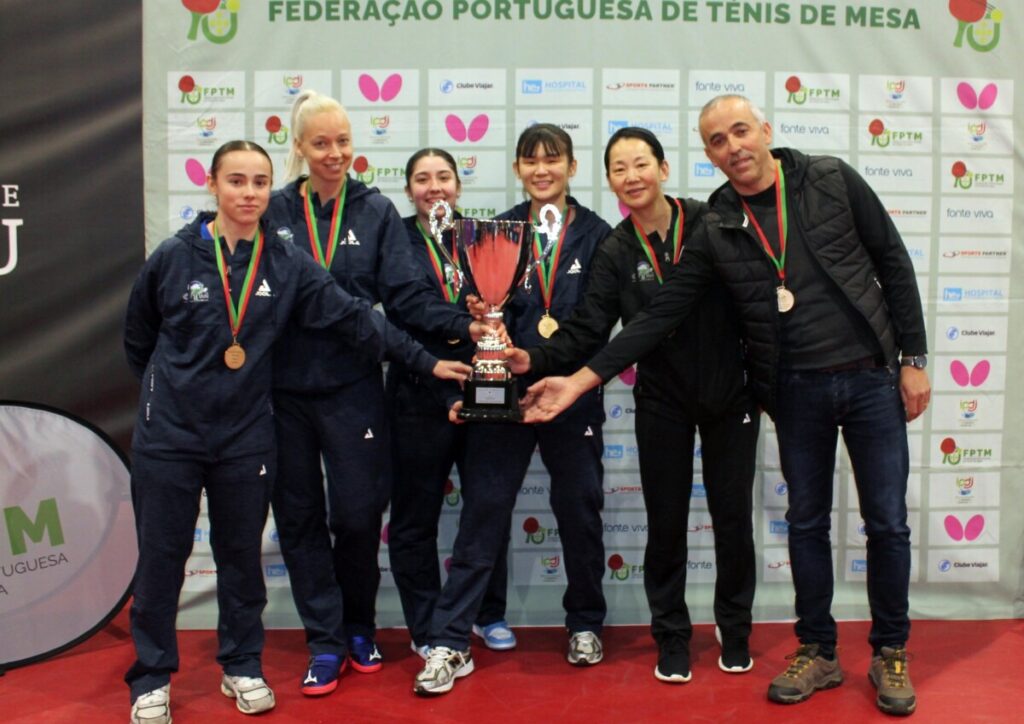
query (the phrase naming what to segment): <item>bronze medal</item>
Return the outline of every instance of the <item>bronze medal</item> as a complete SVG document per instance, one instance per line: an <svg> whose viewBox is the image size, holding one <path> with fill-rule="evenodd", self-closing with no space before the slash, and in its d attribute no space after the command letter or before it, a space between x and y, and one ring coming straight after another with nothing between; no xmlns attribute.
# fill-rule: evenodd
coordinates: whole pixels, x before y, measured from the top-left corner
<svg viewBox="0 0 1024 724"><path fill-rule="evenodd" d="M776 291L778 308L779 312L784 313L788 312L795 306L795 298L792 292L783 286L779 286Z"/></svg>
<svg viewBox="0 0 1024 724"><path fill-rule="evenodd" d="M245 351L241 345L234 341L224 352L224 361L226 366L232 370L238 370L244 365L246 357Z"/></svg>
<svg viewBox="0 0 1024 724"><path fill-rule="evenodd" d="M546 339L550 338L559 328L559 325L556 319L546 313L539 320L537 327L539 334Z"/></svg>

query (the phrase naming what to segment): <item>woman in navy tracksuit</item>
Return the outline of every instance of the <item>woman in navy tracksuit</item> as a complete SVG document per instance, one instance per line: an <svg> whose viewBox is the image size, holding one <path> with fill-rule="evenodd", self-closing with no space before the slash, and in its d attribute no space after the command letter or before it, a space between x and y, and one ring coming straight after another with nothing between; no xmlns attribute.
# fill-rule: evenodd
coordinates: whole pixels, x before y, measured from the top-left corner
<svg viewBox="0 0 1024 724"><path fill-rule="evenodd" d="M467 423L463 486L464 501L448 579L434 610L428 643L433 647L425 668L417 677L414 690L425 695L449 691L455 679L473 671L468 642L470 629L496 561L507 545L512 510L535 448L539 445L541 457L550 475L550 501L558 526L568 582L563 601L569 635L568 662L577 665L597 664L603 656L600 637L607 608L602 590L604 563L602 536L603 480L602 391L597 388L549 424L535 426L488 423ZM553 203L563 215L563 236L549 259L531 275L531 291L519 288L505 310L505 324L515 345L536 345L558 320L567 318L585 291L591 258L600 241L611 231L609 225L568 195L568 183L576 168L570 136L552 124L537 124L525 130L518 139L514 169L529 199L499 217L538 223L539 209Z"/></svg>
<svg viewBox="0 0 1024 724"><path fill-rule="evenodd" d="M456 505L461 493L448 487L453 464L462 476L467 426L450 424L447 411L461 393L454 383L446 387L425 379L402 364L389 365L386 388L394 458L394 472L388 533L388 544L391 566L414 649L425 659L430 618L441 587L437 539L440 513L445 501ZM430 211L436 200L444 200L454 209L461 187L455 160L445 150L425 147L411 156L406 165L406 191L417 213L403 219L412 255L438 298L463 308L467 289L455 284L453 269L430 235ZM507 582L507 556L501 555L497 561L477 620L490 625L478 628L488 636L491 648L509 649L515 647L515 639L504 620ZM421 331L398 320L394 322L438 357L470 362L475 348L471 343ZM452 247L452 231L445 232L446 246L453 260L458 258Z"/></svg>
<svg viewBox="0 0 1024 724"><path fill-rule="evenodd" d="M748 647L755 582L755 564L752 522L752 492L760 414L745 381L739 323L728 293L721 284L712 286L697 309L674 334L638 364L634 390L640 474L648 521L648 540L644 558L644 582L652 617L651 631L659 649L655 677L670 684L690 681L689 647L692 629L685 598L687 566L687 524L692 489L695 431L700 433L703 479L713 526L717 568L713 608L723 644L718 666L729 673L745 673L753 664ZM528 350L532 373L541 376L566 367L574 369L604 345L609 331L620 320L625 324L648 304L679 260L685 242L701 227L706 205L691 199L671 199L661 191L669 170L660 141L646 129L624 128L613 134L605 149L605 166L610 187L630 212L594 256L586 297L556 335L544 345Z"/></svg>
<svg viewBox="0 0 1024 724"><path fill-rule="evenodd" d="M139 549L130 622L137 658L125 678L131 689L132 722L170 723L169 681L179 664L175 630L176 609L204 488L207 497L213 555L217 570L219 662L223 668L221 689L246 714L272 709L275 699L261 672L263 629L260 616L267 599L260 562L261 540L276 466L271 391L272 346L289 324L315 329L357 345L379 359L385 353L425 375L458 372L451 362L439 362L359 300L342 291L325 272L280 239L261 218L267 207L271 184L271 162L263 148L243 140L224 144L214 155L207 186L217 199L217 214L205 213L154 250L134 284L127 309L124 342L129 364L143 385L133 439L132 489Z"/></svg>
<svg viewBox="0 0 1024 724"><path fill-rule="evenodd" d="M288 569L293 597L304 626L313 663L300 685L304 694L315 696L333 692L341 669L349 659L356 670L366 673L380 670L382 658L375 644L375 602L380 578L378 556L383 509L387 506L390 483L390 452L380 363L358 348L317 332L290 327L275 354L274 396L279 447L279 476L272 503L281 548ZM406 232L390 200L347 175L353 159L350 122L341 106L331 98L307 90L296 99L292 115L293 142L286 175L292 181L272 195L268 215L278 233L292 239L297 249L314 257L349 294L384 305L386 311L406 324L454 338L468 339L472 319L465 310L439 300L410 256ZM320 459L327 476L326 497Z"/></svg>

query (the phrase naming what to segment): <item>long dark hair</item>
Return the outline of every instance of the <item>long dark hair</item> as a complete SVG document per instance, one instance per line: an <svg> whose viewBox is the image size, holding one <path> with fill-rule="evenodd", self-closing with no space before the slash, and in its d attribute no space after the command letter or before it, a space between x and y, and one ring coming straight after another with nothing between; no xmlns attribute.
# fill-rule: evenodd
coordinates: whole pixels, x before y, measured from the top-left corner
<svg viewBox="0 0 1024 724"><path fill-rule="evenodd" d="M457 188L461 188L461 180L458 174L457 165L455 160L450 153L443 149L434 147L426 147L417 151L409 158L405 167L406 190L410 189L410 180L416 163L423 158L433 156L440 157L455 175Z"/></svg>
<svg viewBox="0 0 1024 724"><path fill-rule="evenodd" d="M520 134L516 147L516 159L534 155L540 146L546 154L553 155L566 154L570 166L574 160L572 139L566 131L556 125L548 123L538 123L527 128Z"/></svg>

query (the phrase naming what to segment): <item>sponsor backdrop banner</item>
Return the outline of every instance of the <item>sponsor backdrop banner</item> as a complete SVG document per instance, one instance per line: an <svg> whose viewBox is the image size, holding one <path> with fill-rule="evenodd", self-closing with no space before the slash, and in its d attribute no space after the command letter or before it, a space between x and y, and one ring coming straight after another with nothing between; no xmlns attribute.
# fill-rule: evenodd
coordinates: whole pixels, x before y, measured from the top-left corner
<svg viewBox="0 0 1024 724"><path fill-rule="evenodd" d="M405 160L421 145L440 145L454 153L463 185L463 214L492 216L522 198L510 169L517 133L536 121L556 122L574 137L579 166L572 193L614 225L623 215L604 183L601 157L605 141L619 126L644 125L663 139L671 169L670 190L703 199L725 179L705 158L696 125L699 108L724 91L743 93L764 107L775 127L775 144L842 156L872 183L903 235L920 278L928 323L935 404L908 432L912 459L909 500L913 530L912 616L964 618L1022 616L1022 390L1019 378L1022 338L1020 233L1022 107L1023 13L1017 3L919 0L856 2L735 2L719 0L284 0L185 0L144 4L144 104L147 250L210 204L201 185L212 151L223 141L242 136L265 144L281 170L291 136L289 109L296 94L309 87L338 97L350 110L356 150L352 173L390 196L403 216L413 212L402 191ZM632 372L627 370L608 386L605 462L605 585L612 623L641 623L649 620L642 585L646 528L633 430ZM513 521L509 617L514 624L558 624L565 573L556 523L547 504L549 480L537 459L524 481ZM786 526L786 484L781 475L773 426L766 420L755 492L759 587L755 605L759 621L793 615ZM865 541L848 459L841 450L835 473L833 528L837 617L866 618ZM689 599L696 620L710 621L715 560L698 444L694 451L697 473L690 521ZM211 626L215 620L208 521L201 517L188 570L182 625ZM297 624L272 520L265 539L270 625ZM381 535L380 625L399 625L402 619L388 565L386 524ZM458 479L451 480L440 538L442 560L449 556L461 502Z"/></svg>

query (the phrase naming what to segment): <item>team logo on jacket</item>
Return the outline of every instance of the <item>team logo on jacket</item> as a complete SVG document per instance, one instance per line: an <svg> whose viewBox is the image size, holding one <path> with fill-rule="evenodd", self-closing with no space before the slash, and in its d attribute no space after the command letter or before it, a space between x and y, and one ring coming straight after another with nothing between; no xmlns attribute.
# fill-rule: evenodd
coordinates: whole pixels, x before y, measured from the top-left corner
<svg viewBox="0 0 1024 724"><path fill-rule="evenodd" d="M189 283L187 288L187 292L183 296L184 301L191 303L209 302L209 291L207 286L201 282L196 280Z"/></svg>
<svg viewBox="0 0 1024 724"><path fill-rule="evenodd" d="M655 275L652 266L646 261L640 261L637 265L634 281L639 282L651 281L655 279Z"/></svg>
<svg viewBox="0 0 1024 724"><path fill-rule="evenodd" d="M276 233L279 238L287 242L292 242L294 238L294 235L290 228L285 226L277 229Z"/></svg>
<svg viewBox="0 0 1024 724"><path fill-rule="evenodd" d="M567 272L568 275L580 274L582 271L582 266L578 258L574 258L574 260L572 264Z"/></svg>
<svg viewBox="0 0 1024 724"><path fill-rule="evenodd" d="M348 230L347 238L339 243L342 244L352 246L359 246L360 244L359 240L355 235L352 229Z"/></svg>
<svg viewBox="0 0 1024 724"><path fill-rule="evenodd" d="M268 297L268 298L273 296L272 291L268 283L266 278L264 278L261 283L254 296L261 297Z"/></svg>

